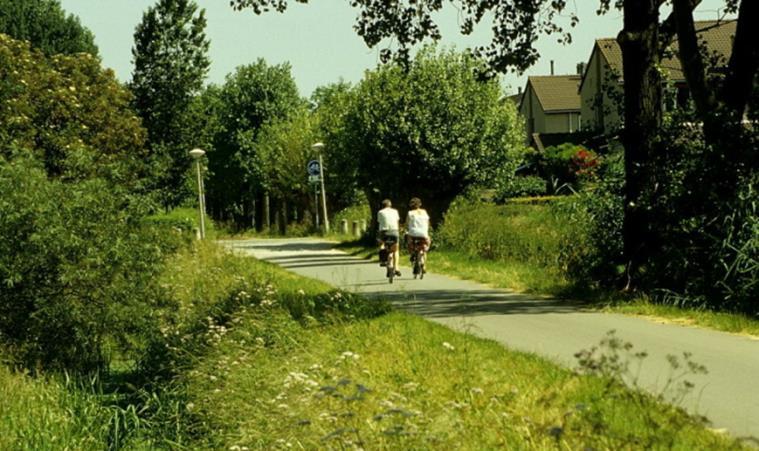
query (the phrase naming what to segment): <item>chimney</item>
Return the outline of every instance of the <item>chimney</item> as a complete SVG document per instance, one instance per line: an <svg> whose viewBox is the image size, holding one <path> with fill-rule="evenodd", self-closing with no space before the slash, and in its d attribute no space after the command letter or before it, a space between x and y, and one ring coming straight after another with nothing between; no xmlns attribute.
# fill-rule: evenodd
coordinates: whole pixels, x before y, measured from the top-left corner
<svg viewBox="0 0 759 451"><path fill-rule="evenodd" d="M518 95L521 95L522 93L522 88L520 85L518 88Z"/></svg>
<svg viewBox="0 0 759 451"><path fill-rule="evenodd" d="M550 60L550 75L554 75L554 61L552 60Z"/></svg>
<svg viewBox="0 0 759 451"><path fill-rule="evenodd" d="M584 74L585 64L584 62L579 62L576 67L577 69L577 74L581 76Z"/></svg>

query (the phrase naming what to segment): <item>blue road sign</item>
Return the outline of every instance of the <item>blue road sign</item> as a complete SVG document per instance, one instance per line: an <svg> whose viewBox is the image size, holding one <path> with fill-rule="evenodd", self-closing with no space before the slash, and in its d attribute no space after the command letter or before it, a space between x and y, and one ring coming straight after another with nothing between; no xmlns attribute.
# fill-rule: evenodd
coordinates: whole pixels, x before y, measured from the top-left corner
<svg viewBox="0 0 759 451"><path fill-rule="evenodd" d="M308 162L307 167L308 174L311 176L319 176L320 174L320 164L318 160L312 160Z"/></svg>

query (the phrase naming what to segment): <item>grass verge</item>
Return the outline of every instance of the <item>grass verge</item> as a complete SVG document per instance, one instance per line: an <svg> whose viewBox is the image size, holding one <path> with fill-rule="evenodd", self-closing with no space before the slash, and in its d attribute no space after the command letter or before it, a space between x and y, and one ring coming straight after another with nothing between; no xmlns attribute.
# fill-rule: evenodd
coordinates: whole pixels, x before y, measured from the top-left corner
<svg viewBox="0 0 759 451"><path fill-rule="evenodd" d="M738 334L759 337L759 319L755 319L742 314L693 309L653 303L645 298L638 298L632 301L623 303L617 302L600 307L603 311L648 317L685 325L710 328L716 330Z"/></svg>
<svg viewBox="0 0 759 451"><path fill-rule="evenodd" d="M205 359L185 376L190 409L208 431L195 446L218 449L473 449L738 449L741 445L707 430L701 422L678 409L656 402L652 396L628 390L612 376L603 378L570 372L533 355L509 351L495 342L475 338L400 312L368 320L334 323L327 326L296 322L279 310L242 312L234 329L220 339Z"/></svg>

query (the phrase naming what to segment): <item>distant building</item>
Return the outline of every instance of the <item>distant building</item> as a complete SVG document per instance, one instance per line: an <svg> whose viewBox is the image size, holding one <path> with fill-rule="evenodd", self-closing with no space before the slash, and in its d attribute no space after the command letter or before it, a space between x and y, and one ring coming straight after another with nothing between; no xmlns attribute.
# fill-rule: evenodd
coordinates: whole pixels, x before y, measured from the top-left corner
<svg viewBox="0 0 759 451"><path fill-rule="evenodd" d="M621 49L615 38L603 38L596 41L581 80L579 94L581 103L580 114L583 119L583 126L599 134L611 134L618 130L622 122L623 111L622 107L623 91L623 62ZM737 21L730 21L696 21L695 26L699 39L710 56L718 58L722 64L726 64L730 54ZM689 98L687 85L678 56L677 41L674 41L668 55L662 61L661 65L668 83L667 102L663 106L665 110L687 105Z"/></svg>
<svg viewBox="0 0 759 451"><path fill-rule="evenodd" d="M581 79L580 75L552 75L548 76L530 76L519 104L519 111L525 119L527 142L535 147L542 148L541 142L551 135L564 135L578 131L582 126L580 97L578 93L578 89Z"/></svg>

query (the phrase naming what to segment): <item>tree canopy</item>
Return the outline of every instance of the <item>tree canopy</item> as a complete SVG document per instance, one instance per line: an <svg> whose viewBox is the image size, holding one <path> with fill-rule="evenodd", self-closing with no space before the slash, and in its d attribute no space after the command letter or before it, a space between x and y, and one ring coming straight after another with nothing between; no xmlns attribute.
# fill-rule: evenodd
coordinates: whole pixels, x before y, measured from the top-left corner
<svg viewBox="0 0 759 451"><path fill-rule="evenodd" d="M496 80L482 81L476 77L477 60L464 54L427 48L419 53L406 70L397 65L388 65L368 73L356 88L344 117L343 142L337 145L345 152L341 154L330 152L331 160L336 158L338 167L355 167L356 180L372 204L377 206L382 198L407 201L411 196L419 196L430 206L433 218L439 222L452 199L471 187L504 183L511 177L523 158L523 126L512 103L502 101L500 87Z"/></svg>
<svg viewBox="0 0 759 451"><path fill-rule="evenodd" d="M29 41L33 47L38 48L47 55L83 53L89 53L94 56L98 56L98 49L94 41L94 37L91 31L82 25L77 17L73 15L67 15L61 7L59 0L0 0L0 32L16 39Z"/></svg>
<svg viewBox="0 0 759 451"><path fill-rule="evenodd" d="M304 105L304 101L299 97L297 87L292 77L289 64L269 65L260 58L256 63L238 67L234 73L229 75L219 92L219 119L221 127L214 140L214 147L209 157L209 167L211 174L208 194L218 213L252 220L252 202L268 190L267 180L260 164L263 160L257 156L256 140L264 125L286 119L295 111Z"/></svg>
<svg viewBox="0 0 759 451"><path fill-rule="evenodd" d="M0 102L5 106L0 112L0 155L10 158L20 153L32 155L43 163L50 176L70 180L78 180L95 177L104 177L118 185L135 187L137 183L144 182L145 132L130 106L131 94L117 82L112 71L102 69L97 59L89 54L44 56L39 50L30 49L29 44L0 35Z"/></svg>
<svg viewBox="0 0 759 451"><path fill-rule="evenodd" d="M195 126L191 121L190 107L195 96L201 91L210 63L207 56L209 42L205 35L206 19L204 10L199 10L194 0L161 0L146 11L134 34L135 43L132 52L135 66L130 87L135 96L134 104L148 132L148 139L158 174L157 189L162 192L165 206L175 205L190 193L185 186L186 175L191 162L186 153L198 144L193 139Z"/></svg>

